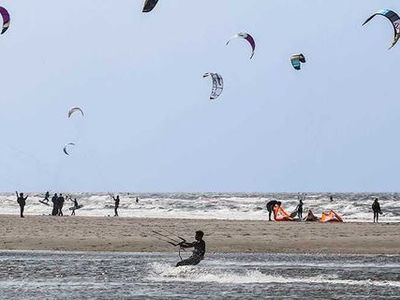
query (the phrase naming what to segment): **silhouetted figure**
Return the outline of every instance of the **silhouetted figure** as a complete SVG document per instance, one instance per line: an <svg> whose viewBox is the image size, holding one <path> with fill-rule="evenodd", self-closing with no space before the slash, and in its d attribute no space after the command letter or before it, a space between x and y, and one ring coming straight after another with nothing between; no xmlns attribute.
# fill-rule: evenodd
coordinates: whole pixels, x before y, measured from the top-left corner
<svg viewBox="0 0 400 300"><path fill-rule="evenodd" d="M203 231L196 231L195 238L196 241L192 242L193 243L182 242L179 244L181 248L194 248L192 255L192 256L187 259L181 261L176 264L176 267L190 265L196 265L201 262L200 261L204 259L204 256L206 252L206 244L204 240L203 239L204 234Z"/></svg>
<svg viewBox="0 0 400 300"><path fill-rule="evenodd" d="M23 214L24 212L24 208L26 204L26 201L28 197L27 195L25 198L23 193L19 193L19 196L17 191L16 190L17 201L20 207L20 217L23 218L24 218Z"/></svg>
<svg viewBox="0 0 400 300"><path fill-rule="evenodd" d="M378 198L375 198L375 199L372 205L372 209L374 214L374 223L376 222L378 223L379 214L383 214L382 213L379 202L378 203Z"/></svg>
<svg viewBox="0 0 400 300"><path fill-rule="evenodd" d="M300 220L302 220L303 206L303 202L300 198L299 203L296 208L297 214Z"/></svg>
<svg viewBox="0 0 400 300"><path fill-rule="evenodd" d="M77 209L79 205L76 198L73 200L74 204L72 211L71 216L74 215L75 215L75 209Z"/></svg>
<svg viewBox="0 0 400 300"><path fill-rule="evenodd" d="M118 216L118 208L120 203L120 199L118 194L116 197L116 199L113 195L112 198L114 199L115 203L114 209L115 215L113 216Z"/></svg>
<svg viewBox="0 0 400 300"><path fill-rule="evenodd" d="M139 203L139 199L140 198L136 197L136 203Z"/></svg>
<svg viewBox="0 0 400 300"><path fill-rule="evenodd" d="M50 195L49 191L47 191L43 200L44 202L45 200L48 204Z"/></svg>
<svg viewBox="0 0 400 300"><path fill-rule="evenodd" d="M330 201L333 202L333 196L330 196Z"/></svg>
<svg viewBox="0 0 400 300"><path fill-rule="evenodd" d="M58 204L58 216L63 216L63 214L62 210L65 200L61 193L60 194L60 195L57 200Z"/></svg>
<svg viewBox="0 0 400 300"><path fill-rule="evenodd" d="M57 193L55 193L52 198L51 200L53 204L52 215L55 216L58 214L58 197Z"/></svg>
<svg viewBox="0 0 400 300"><path fill-rule="evenodd" d="M273 201L269 201L266 205L267 210L269 214L269 221L273 221L271 219L272 212L275 205L281 206L281 202L280 201L272 200Z"/></svg>

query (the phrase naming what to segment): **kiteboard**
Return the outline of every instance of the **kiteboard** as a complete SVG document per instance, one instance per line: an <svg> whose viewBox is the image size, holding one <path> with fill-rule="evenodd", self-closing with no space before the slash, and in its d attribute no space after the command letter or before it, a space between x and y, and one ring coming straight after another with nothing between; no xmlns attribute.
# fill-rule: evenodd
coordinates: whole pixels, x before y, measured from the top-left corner
<svg viewBox="0 0 400 300"><path fill-rule="evenodd" d="M48 206L50 205L47 201L41 200L39 200L39 202Z"/></svg>
<svg viewBox="0 0 400 300"><path fill-rule="evenodd" d="M74 210L79 209L83 207L83 205L77 205L79 206L74 206L69 208L69 210Z"/></svg>

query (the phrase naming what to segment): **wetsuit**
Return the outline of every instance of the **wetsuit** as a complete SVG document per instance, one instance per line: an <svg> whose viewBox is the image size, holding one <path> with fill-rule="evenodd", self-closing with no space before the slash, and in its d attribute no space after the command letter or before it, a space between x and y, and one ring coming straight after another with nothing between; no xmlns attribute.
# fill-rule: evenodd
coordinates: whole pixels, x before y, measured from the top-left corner
<svg viewBox="0 0 400 300"><path fill-rule="evenodd" d="M299 203L297 207L297 213L300 220L302 220L303 204L304 203L300 202Z"/></svg>
<svg viewBox="0 0 400 300"><path fill-rule="evenodd" d="M50 196L49 192L46 192L45 196L46 197L42 200L48 202L49 200L49 196Z"/></svg>
<svg viewBox="0 0 400 300"><path fill-rule="evenodd" d="M24 218L23 217L24 207L26 204L26 200L28 197L29 196L24 197L20 196L17 199L17 201L20 207L20 217Z"/></svg>
<svg viewBox="0 0 400 300"><path fill-rule="evenodd" d="M56 193L52 198L51 200L53 203L52 215L55 216L57 215L58 211L58 197Z"/></svg>
<svg viewBox="0 0 400 300"><path fill-rule="evenodd" d="M206 245L203 239L199 241L196 241L192 243L182 243L181 246L183 248L190 248L194 247L193 251L192 256L187 259L181 261L177 263L176 267L180 266L193 265L197 265L202 260L203 260L206 250Z"/></svg>
<svg viewBox="0 0 400 300"><path fill-rule="evenodd" d="M378 217L381 212L381 210L379 202L376 199L372 205L372 209L374 214L374 222L378 222Z"/></svg>
<svg viewBox="0 0 400 300"><path fill-rule="evenodd" d="M117 211L119 206L120 200L118 197L116 198L113 197L113 198L115 202L114 213L115 211L115 216L118 216L118 211Z"/></svg>
<svg viewBox="0 0 400 300"><path fill-rule="evenodd" d="M74 215L75 215L75 209L77 209L79 205L78 204L77 200L75 198L74 200L73 203L74 201L74 206L72 210L71 216Z"/></svg>
<svg viewBox="0 0 400 300"><path fill-rule="evenodd" d="M274 206L278 204L278 201L274 200L270 201L266 204L267 211L268 209L269 217L269 221L271 221L271 217Z"/></svg>
<svg viewBox="0 0 400 300"><path fill-rule="evenodd" d="M62 210L65 200L63 196L60 196L60 198L59 196L57 200L58 204L58 216L63 216L63 214Z"/></svg>

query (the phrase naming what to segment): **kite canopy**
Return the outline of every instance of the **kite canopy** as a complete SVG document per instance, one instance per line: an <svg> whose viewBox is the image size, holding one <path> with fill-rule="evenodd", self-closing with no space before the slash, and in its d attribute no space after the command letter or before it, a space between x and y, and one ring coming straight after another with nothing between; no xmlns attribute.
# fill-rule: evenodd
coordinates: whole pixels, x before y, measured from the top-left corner
<svg viewBox="0 0 400 300"><path fill-rule="evenodd" d="M158 1L159 0L145 0L144 3L143 7L143 11L142 12L146 13L152 11L156 5Z"/></svg>
<svg viewBox="0 0 400 300"><path fill-rule="evenodd" d="M82 115L83 117L84 115L84 114L81 108L77 107L75 107L71 108L68 112L68 118L70 118L72 114L79 111Z"/></svg>
<svg viewBox="0 0 400 300"><path fill-rule="evenodd" d="M69 154L67 151L69 146L75 146L75 143L69 143L65 145L63 149L63 151L66 155L70 155Z"/></svg>
<svg viewBox="0 0 400 300"><path fill-rule="evenodd" d="M255 48L256 46L254 38L249 34L244 32L240 32L232 37L231 39L227 41L226 45L228 45L232 39L241 38L246 40L250 45L252 49L252 52L250 58L251 60L255 52Z"/></svg>
<svg viewBox="0 0 400 300"><path fill-rule="evenodd" d="M305 63L306 62L305 58L303 54L293 54L290 59L293 67L295 68L293 69L300 70L301 68L301 63Z"/></svg>
<svg viewBox="0 0 400 300"><path fill-rule="evenodd" d="M203 76L203 78L205 78L209 76L211 76L212 80L212 91L210 96L210 100L213 100L219 97L221 94L223 90L223 79L221 75L216 73L205 73Z"/></svg>
<svg viewBox="0 0 400 300"><path fill-rule="evenodd" d="M391 23L393 27L394 31L394 38L391 47L388 49L390 49L395 46L398 41L400 37L400 18L397 13L396 13L391 10L386 9L382 9L371 16L363 23L363 26L376 16L379 15L386 17Z"/></svg>
<svg viewBox="0 0 400 300"><path fill-rule="evenodd" d="M328 212L323 212L321 217L320 220L321 223L334 222L343 222L343 220L335 211L331 210Z"/></svg>
<svg viewBox="0 0 400 300"><path fill-rule="evenodd" d="M10 23L10 16L8 12L4 7L0 7L0 14L2 15L3 21L3 25L2 29L1 34L3 34L8 30Z"/></svg>
<svg viewBox="0 0 400 300"><path fill-rule="evenodd" d="M284 210L282 206L275 205L273 209L274 217L275 221L294 221L294 218L285 210Z"/></svg>

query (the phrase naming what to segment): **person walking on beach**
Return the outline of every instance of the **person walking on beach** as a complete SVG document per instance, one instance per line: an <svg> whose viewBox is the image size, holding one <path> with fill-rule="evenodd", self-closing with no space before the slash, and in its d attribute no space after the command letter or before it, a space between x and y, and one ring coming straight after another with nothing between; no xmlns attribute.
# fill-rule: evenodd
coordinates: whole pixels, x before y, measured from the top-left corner
<svg viewBox="0 0 400 300"><path fill-rule="evenodd" d="M115 215L114 216L118 217L118 208L120 203L120 199L118 194L116 197L116 199L113 195L112 197L115 202L114 211Z"/></svg>
<svg viewBox="0 0 400 300"><path fill-rule="evenodd" d="M17 201L20 207L20 217L23 218L24 218L23 214L24 212L24 208L26 204L26 201L28 197L27 195L25 198L23 193L19 193L19 195L17 191L16 190Z"/></svg>
<svg viewBox="0 0 400 300"><path fill-rule="evenodd" d="M49 191L47 191L43 200L44 202L45 200L48 204L50 195Z"/></svg>
<svg viewBox="0 0 400 300"><path fill-rule="evenodd" d="M184 241L178 245L182 248L194 248L192 255L192 256L187 259L181 261L176 264L176 267L191 265L196 265L200 263L200 261L204 259L204 257L206 250L206 244L204 240L203 239L204 234L203 231L198 230L200 231L196 231L195 236L195 241L191 243Z"/></svg>
<svg viewBox="0 0 400 300"><path fill-rule="evenodd" d="M75 197L73 201L72 199L70 200L74 202L74 207L73 205L71 216L74 215L75 215L75 209L77 209L79 205L76 198Z"/></svg>
<svg viewBox="0 0 400 300"><path fill-rule="evenodd" d="M375 199L372 205L372 208L374 216L373 222L375 223L376 221L378 224L378 220L379 214L383 214L382 213L379 202L378 203L378 198L375 198Z"/></svg>
<svg viewBox="0 0 400 300"><path fill-rule="evenodd" d="M65 200L61 193L60 194L60 195L57 200L58 204L58 214L56 215L60 216L63 216L63 214L62 210Z"/></svg>
<svg viewBox="0 0 400 300"><path fill-rule="evenodd" d="M297 214L301 222L302 218L303 208L303 202L301 198L299 201L299 203L296 208Z"/></svg>
<svg viewBox="0 0 400 300"><path fill-rule="evenodd" d="M51 200L53 204L52 215L55 216L57 215L58 211L58 197L57 193L55 193L52 198Z"/></svg>
<svg viewBox="0 0 400 300"><path fill-rule="evenodd" d="M281 202L280 201L272 200L270 201L266 204L266 207L269 214L269 221L273 221L271 219L272 212L275 205L281 206Z"/></svg>

